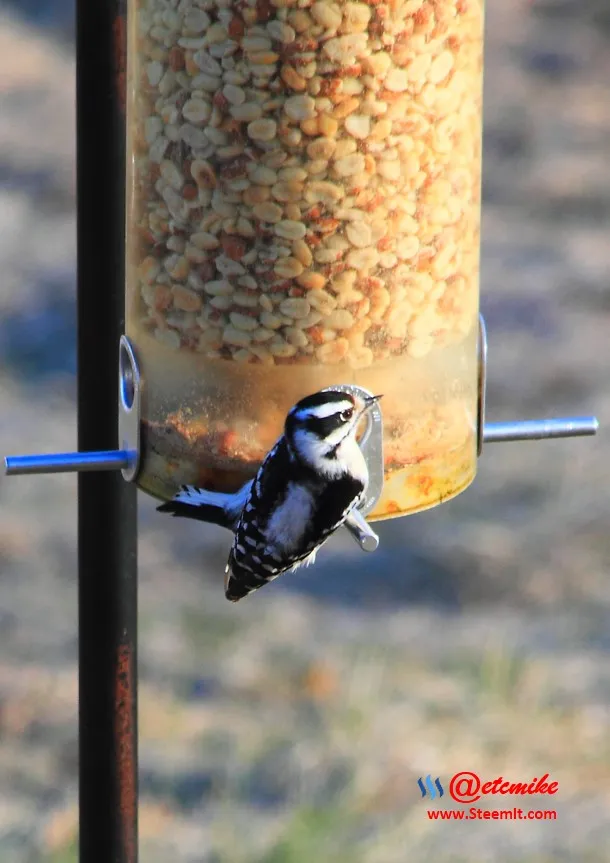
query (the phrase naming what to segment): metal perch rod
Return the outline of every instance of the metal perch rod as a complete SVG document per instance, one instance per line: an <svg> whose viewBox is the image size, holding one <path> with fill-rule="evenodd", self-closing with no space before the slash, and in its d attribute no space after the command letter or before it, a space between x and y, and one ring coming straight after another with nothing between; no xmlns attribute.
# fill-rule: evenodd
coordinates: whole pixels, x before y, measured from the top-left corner
<svg viewBox="0 0 610 863"><path fill-rule="evenodd" d="M49 473L99 471L119 470L128 467L130 460L130 455L127 451L119 450L109 450L111 451L88 452L77 452L12 456L4 458L6 475L40 474Z"/></svg>
<svg viewBox="0 0 610 863"><path fill-rule="evenodd" d="M75 471L115 470L127 468L134 456L126 450L74 453L63 453L11 456L5 458L5 475L17 475L68 472ZM535 440L595 435L599 427L598 421L594 416L485 423L483 438L485 443Z"/></svg>
<svg viewBox="0 0 610 863"><path fill-rule="evenodd" d="M599 427L599 423L596 417L589 416L583 417L559 418L485 423L483 437L484 443L536 440L570 437L595 435Z"/></svg>
<svg viewBox="0 0 610 863"><path fill-rule="evenodd" d="M125 449L113 451L13 456L5 458L6 475L40 474L46 473L125 470L137 465L138 452ZM484 423L482 439L484 443L534 440L595 435L599 425L596 418L592 416L489 423ZM375 551L379 544L379 538L360 511L353 511L346 521L345 526L364 552Z"/></svg>

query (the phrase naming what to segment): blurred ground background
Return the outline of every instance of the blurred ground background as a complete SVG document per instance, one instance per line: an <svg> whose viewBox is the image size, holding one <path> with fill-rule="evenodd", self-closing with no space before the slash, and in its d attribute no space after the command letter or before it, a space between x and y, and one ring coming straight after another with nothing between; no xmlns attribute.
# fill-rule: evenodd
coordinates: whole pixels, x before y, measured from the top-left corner
<svg viewBox="0 0 610 863"><path fill-rule="evenodd" d="M337 537L316 569L284 579L237 608L226 603L220 590L228 537L220 530L162 519L151 500L141 499L141 859L146 863L296 863L436 861L605 862L610 846L610 495L610 327L610 167L610 8L605 0L488 0L482 289L490 340L489 418L497 419L597 412L603 427L597 439L489 446L481 459L478 480L465 494L436 510L380 526L381 548L372 564L347 537ZM75 445L74 368L74 73L71 3L19 0L0 8L0 454L68 449ZM71 863L76 860L76 667L75 478L61 476L0 480L0 859L5 863ZM561 787L555 798L538 798L531 805L559 809L557 823L429 822L415 781L422 774L448 778L459 769L523 780L549 772Z"/></svg>

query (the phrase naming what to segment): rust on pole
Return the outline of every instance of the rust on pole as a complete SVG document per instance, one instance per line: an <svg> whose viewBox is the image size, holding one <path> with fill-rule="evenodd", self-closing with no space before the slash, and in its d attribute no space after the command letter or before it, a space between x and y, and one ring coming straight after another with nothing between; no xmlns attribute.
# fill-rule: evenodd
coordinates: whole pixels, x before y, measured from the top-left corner
<svg viewBox="0 0 610 863"><path fill-rule="evenodd" d="M125 859L130 863L137 860L137 800L136 750L137 730L135 726L135 710L137 678L132 647L127 643L120 645L118 654L115 687L115 730L119 777L119 802Z"/></svg>

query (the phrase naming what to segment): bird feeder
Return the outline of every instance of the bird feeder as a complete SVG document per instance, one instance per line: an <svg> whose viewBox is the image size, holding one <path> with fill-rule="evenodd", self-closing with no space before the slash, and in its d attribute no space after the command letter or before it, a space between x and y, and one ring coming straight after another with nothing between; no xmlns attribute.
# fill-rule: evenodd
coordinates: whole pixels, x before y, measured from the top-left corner
<svg viewBox="0 0 610 863"><path fill-rule="evenodd" d="M289 2L240 3L213 10L188 3L177 10L155 1L133 6L128 86L127 334L134 346L145 384L139 486L158 497L171 497L183 483L232 492L253 474L281 430L286 412L304 395L341 382L383 394L384 489L369 518L376 519L418 511L454 496L474 479L477 454L477 355L481 152L483 2L386 5L318 2L303 8Z"/></svg>
<svg viewBox="0 0 610 863"><path fill-rule="evenodd" d="M472 483L483 441L593 434L598 424L591 418L484 426L486 333L479 313L479 262L483 0L446 0L432 4L411 0L392 6L363 2L296 4L286 0L229 3L219 6L149 1L128 4L125 335L120 346L119 452L104 454L106 467L123 467L125 477L160 499L170 499L183 484L232 493L253 475L281 430L287 410L304 395L337 384L359 391L384 393L383 414L373 414L365 446L373 488L363 509L371 520L413 513L450 499ZM9 472L44 469L45 458L9 459ZM64 469L101 466L94 453L64 459Z"/></svg>

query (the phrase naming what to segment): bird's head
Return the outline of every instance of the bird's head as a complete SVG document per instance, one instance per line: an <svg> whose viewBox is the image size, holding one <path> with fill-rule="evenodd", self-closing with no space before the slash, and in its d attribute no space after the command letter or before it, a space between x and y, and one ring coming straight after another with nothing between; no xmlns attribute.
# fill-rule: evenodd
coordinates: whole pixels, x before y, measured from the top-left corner
<svg viewBox="0 0 610 863"><path fill-rule="evenodd" d="M361 420L382 396L378 395L361 399L349 393L331 389L318 392L299 401L288 413L285 424L285 437L294 456L319 473L335 477L356 467L349 462L354 454L360 454L356 439L356 434Z"/></svg>

